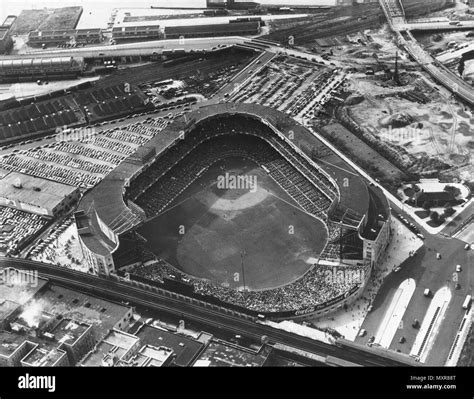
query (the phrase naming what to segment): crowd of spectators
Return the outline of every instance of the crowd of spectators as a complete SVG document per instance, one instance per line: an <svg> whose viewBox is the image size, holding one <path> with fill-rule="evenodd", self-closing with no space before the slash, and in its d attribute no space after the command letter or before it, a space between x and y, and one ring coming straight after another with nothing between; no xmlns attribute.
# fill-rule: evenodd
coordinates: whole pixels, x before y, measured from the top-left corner
<svg viewBox="0 0 474 399"><path fill-rule="evenodd" d="M239 149L239 140L235 140L227 147L226 142L231 134L251 135L260 137L266 140L274 150L278 151L281 157L273 157L269 160L264 158L268 150L261 150L261 154L255 154L261 165L265 166L269 173L307 212L321 217L336 197L336 190L330 179L286 142L274 134L270 128L251 118L220 116L197 127L178 143L164 152L155 163L133 181L127 195L133 201L138 200L138 204L143 206L149 213L156 213L161 211L181 192L191 183L190 178L201 172L223 155L223 148L227 148L227 152ZM223 141L209 140L223 135L227 136ZM152 193L144 198L138 198L152 188ZM148 196L155 198L155 202L151 204L147 203ZM245 150L247 157L254 153L251 148ZM199 146L205 144L202 148L194 154L194 150ZM177 170L172 169L179 163ZM185 163L180 161L186 158Z"/></svg>
<svg viewBox="0 0 474 399"><path fill-rule="evenodd" d="M154 281L163 282L164 278L177 278L192 285L195 293L203 295L208 295L230 304L240 306L258 312L274 312L295 311L315 306L321 306L339 297L342 299L348 292L363 283L364 274L368 271L363 267L333 266L315 265L301 278L283 287L261 291L239 291L219 285L209 280L191 278L171 266L165 261L157 258L154 262L148 262L147 264L134 267L129 273Z"/></svg>
<svg viewBox="0 0 474 399"><path fill-rule="evenodd" d="M162 212L180 194L199 177L202 172L207 169L218 160L229 157L244 157L253 159L262 164L266 159L278 156L271 148L263 142L250 136L245 138L240 135L230 135L217 137L199 144L194 150L187 155L183 161L179 162L166 173L137 199L137 204L144 209L148 216L152 216Z"/></svg>

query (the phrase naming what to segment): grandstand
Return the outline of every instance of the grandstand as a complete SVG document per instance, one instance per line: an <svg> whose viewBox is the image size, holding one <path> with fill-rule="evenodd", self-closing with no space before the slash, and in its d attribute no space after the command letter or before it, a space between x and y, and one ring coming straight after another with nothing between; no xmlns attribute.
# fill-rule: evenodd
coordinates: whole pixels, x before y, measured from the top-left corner
<svg viewBox="0 0 474 399"><path fill-rule="evenodd" d="M327 152L327 148L303 127L276 110L254 104L239 104L228 103L203 107L189 115L184 121L181 117L147 143L147 148L154 148L155 156L143 164L126 160L82 199L79 209L84 211L95 212L109 232L113 231L114 242L133 242L138 227L147 225L149 219L175 208L182 193L195 182L200 175L221 159L235 156L249 159L260 167L289 197L294 204L316 222L325 224L328 232L327 241L322 247L319 258L305 275L276 289L244 292L218 285L209 280L195 279L179 270L179 264L170 265L159 261L152 271L146 269L145 277L157 281L163 281L163 276L174 276L191 282L195 294L218 300L229 305L272 314L277 317L300 317L336 309L359 295L369 277L372 265L379 259L390 238L389 207L383 196L374 195L365 182L342 160L333 153L321 163L314 157L315 149L320 149L319 153ZM128 243L124 248L120 245L111 253L114 265L123 265L123 256L127 257L129 263L137 264L154 258L140 237L131 253ZM321 276L332 271L331 267L362 274L361 281L324 283ZM347 189L345 181L351 178L351 190ZM293 140L286 139L291 131ZM92 247L89 255L94 256Z"/></svg>

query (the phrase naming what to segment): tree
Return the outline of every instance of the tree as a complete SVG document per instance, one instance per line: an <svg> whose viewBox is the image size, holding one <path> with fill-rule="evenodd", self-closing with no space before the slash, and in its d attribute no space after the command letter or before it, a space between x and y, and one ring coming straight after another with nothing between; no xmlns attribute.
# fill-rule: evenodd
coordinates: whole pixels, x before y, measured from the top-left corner
<svg viewBox="0 0 474 399"><path fill-rule="evenodd" d="M454 186L447 185L444 187L444 191L452 194L454 198L457 198L460 194L461 196L461 190L458 188Z"/></svg>
<svg viewBox="0 0 474 399"><path fill-rule="evenodd" d="M429 201L425 201L422 206L424 210L425 209L427 211L429 211L431 207L431 205Z"/></svg>
<svg viewBox="0 0 474 399"><path fill-rule="evenodd" d="M446 217L448 217L452 216L455 212L454 208L452 206L448 206L450 207L447 207L444 211L443 215Z"/></svg>
<svg viewBox="0 0 474 399"><path fill-rule="evenodd" d="M431 213L430 217L432 221L436 223L439 222L440 216L438 213L438 212L435 211Z"/></svg>

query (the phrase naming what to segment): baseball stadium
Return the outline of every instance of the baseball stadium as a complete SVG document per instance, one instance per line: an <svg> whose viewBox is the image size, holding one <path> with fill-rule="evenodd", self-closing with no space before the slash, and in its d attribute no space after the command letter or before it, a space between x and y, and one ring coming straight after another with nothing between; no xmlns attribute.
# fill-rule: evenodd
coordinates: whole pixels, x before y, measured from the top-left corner
<svg viewBox="0 0 474 399"><path fill-rule="evenodd" d="M120 165L82 198L76 217L81 244L92 270L99 274L116 274L163 287L222 306L242 310L275 319L327 314L343 307L360 295L370 276L373 266L383 254L390 241L390 210L387 199L379 189L368 183L346 162L310 131L279 111L255 104L221 103L200 108L174 121Z"/></svg>

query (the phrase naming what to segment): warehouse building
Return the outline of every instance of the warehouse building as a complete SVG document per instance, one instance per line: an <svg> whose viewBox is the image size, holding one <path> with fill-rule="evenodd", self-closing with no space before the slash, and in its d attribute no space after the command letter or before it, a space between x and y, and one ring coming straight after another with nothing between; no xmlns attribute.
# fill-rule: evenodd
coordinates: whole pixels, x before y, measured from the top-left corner
<svg viewBox="0 0 474 399"><path fill-rule="evenodd" d="M157 39L162 38L162 34L159 25L150 25L146 26L137 26L115 27L112 30L112 36L114 40L136 40L140 39L142 40L153 39Z"/></svg>
<svg viewBox="0 0 474 399"><path fill-rule="evenodd" d="M29 33L28 40L28 44L31 46L52 45L70 43L83 43L87 44L92 43L100 43L104 38L102 30L98 28L93 28L91 29L65 30L37 31L33 31Z"/></svg>
<svg viewBox="0 0 474 399"><path fill-rule="evenodd" d="M225 24L201 25L179 26L165 27L165 39L179 39L180 37L189 38L211 37L230 36L234 36L257 35L260 31L260 21L253 21L249 22L237 22Z"/></svg>
<svg viewBox="0 0 474 399"><path fill-rule="evenodd" d="M78 188L64 184L15 172L11 172L0 180L0 206L5 206L40 215L54 217L70 209L70 207L78 201L80 194Z"/></svg>

